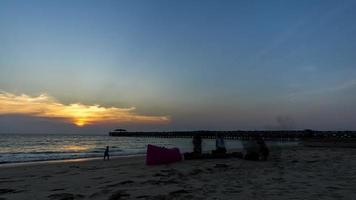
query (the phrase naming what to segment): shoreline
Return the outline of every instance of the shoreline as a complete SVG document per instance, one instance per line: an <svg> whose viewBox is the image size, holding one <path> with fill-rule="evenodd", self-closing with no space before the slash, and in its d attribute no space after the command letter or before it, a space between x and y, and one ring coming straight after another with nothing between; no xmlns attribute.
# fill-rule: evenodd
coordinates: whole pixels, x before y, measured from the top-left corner
<svg viewBox="0 0 356 200"><path fill-rule="evenodd" d="M83 162L87 162L99 160L103 160L103 159L102 155L101 157L93 157L73 158L61 159L45 160L25 161L13 162L1 163L0 165L0 169L3 168L11 167L24 166L43 165L48 164L67 163ZM143 157L146 155L144 154L131 154L127 155L120 155L110 156L110 160L120 159L121 158L139 157Z"/></svg>

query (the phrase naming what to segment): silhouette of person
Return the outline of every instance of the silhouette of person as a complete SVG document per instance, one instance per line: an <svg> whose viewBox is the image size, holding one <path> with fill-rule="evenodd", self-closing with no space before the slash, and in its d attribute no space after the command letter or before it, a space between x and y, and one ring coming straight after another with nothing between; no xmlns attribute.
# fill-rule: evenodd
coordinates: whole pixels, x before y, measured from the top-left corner
<svg viewBox="0 0 356 200"><path fill-rule="evenodd" d="M106 146L106 149L104 153L104 160L107 158L108 161L110 159L109 152L109 146Z"/></svg>
<svg viewBox="0 0 356 200"><path fill-rule="evenodd" d="M203 153L202 152L202 139L200 135L194 135L193 138L193 152L199 154Z"/></svg>
<svg viewBox="0 0 356 200"><path fill-rule="evenodd" d="M264 140L260 137L259 139L258 137L257 143L259 146L259 151L261 156L261 160L266 161L268 158L269 154L269 150Z"/></svg>
<svg viewBox="0 0 356 200"><path fill-rule="evenodd" d="M219 134L218 136L217 134L216 141L216 151L214 152L219 153L225 154L226 153L226 149L224 140L223 136Z"/></svg>

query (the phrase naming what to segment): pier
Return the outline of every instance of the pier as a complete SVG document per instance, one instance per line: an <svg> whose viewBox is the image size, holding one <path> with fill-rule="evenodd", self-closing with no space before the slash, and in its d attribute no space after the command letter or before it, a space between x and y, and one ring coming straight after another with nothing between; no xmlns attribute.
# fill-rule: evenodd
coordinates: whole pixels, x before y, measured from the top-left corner
<svg viewBox="0 0 356 200"><path fill-rule="evenodd" d="M155 132L129 132L123 129L118 129L110 132L109 133L110 136L119 137L147 137L170 138L191 138L195 135L199 135L205 139L215 139L217 134L223 135L225 139L238 140L253 140L257 137L261 137L265 140L284 141L294 141L302 139L312 138L319 139L336 139L343 140L347 139L356 140L356 131L317 131L306 129L308 130L293 130L263 131L244 131L240 130L236 131L181 131Z"/></svg>

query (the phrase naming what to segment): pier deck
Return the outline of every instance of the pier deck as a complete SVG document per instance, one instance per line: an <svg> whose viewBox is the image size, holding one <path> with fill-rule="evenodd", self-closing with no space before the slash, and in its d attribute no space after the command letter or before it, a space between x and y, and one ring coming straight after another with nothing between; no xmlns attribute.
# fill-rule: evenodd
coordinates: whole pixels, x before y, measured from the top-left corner
<svg viewBox="0 0 356 200"><path fill-rule="evenodd" d="M266 140L285 140L289 141L298 140L306 138L338 138L343 139L352 138L356 138L356 131L320 131L304 130L300 131L296 130L265 131L182 131L160 132L132 132L122 131L122 129L118 129L121 131L112 131L108 134L111 136L120 137L148 137L171 138L191 138L195 135L199 135L203 138L208 139L215 139L216 135L219 134L223 135L225 139L240 140L250 140L254 139L258 136Z"/></svg>

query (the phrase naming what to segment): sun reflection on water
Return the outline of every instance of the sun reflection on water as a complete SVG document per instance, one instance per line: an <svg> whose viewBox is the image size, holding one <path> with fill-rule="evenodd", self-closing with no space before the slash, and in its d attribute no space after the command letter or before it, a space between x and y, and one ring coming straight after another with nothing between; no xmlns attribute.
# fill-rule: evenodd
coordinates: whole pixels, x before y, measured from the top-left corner
<svg viewBox="0 0 356 200"><path fill-rule="evenodd" d="M64 145L62 149L65 151L85 151L91 148L88 146L71 145L66 145L65 147Z"/></svg>

